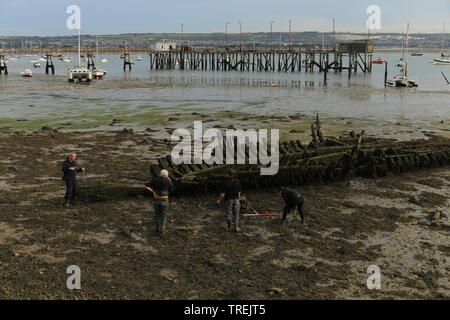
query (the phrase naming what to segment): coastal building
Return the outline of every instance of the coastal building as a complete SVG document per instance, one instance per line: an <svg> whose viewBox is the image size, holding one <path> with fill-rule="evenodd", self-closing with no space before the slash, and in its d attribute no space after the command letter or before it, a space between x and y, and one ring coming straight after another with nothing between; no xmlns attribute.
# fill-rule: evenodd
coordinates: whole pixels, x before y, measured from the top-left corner
<svg viewBox="0 0 450 320"><path fill-rule="evenodd" d="M157 42L151 45L151 49L157 51L169 51L176 50L177 46L177 43L175 42Z"/></svg>

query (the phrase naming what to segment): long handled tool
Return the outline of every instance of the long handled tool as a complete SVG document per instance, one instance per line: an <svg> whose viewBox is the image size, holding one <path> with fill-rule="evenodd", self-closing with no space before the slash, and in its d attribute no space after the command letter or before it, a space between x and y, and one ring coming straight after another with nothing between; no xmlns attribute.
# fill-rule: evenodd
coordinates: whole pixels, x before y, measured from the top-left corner
<svg viewBox="0 0 450 320"><path fill-rule="evenodd" d="M241 216L271 216L274 214L264 214L258 213L255 209L251 208L248 209L250 210L254 213L250 214L244 214Z"/></svg>

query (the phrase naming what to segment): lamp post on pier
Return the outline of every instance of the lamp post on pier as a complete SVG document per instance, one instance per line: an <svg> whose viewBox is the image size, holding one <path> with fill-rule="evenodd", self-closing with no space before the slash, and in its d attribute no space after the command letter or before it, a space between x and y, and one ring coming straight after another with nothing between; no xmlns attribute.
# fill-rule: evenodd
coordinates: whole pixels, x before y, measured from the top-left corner
<svg viewBox="0 0 450 320"><path fill-rule="evenodd" d="M227 50L228 44L228 35L227 31L228 25L230 23L226 22L225 25L225 50Z"/></svg>
<svg viewBox="0 0 450 320"><path fill-rule="evenodd" d="M292 47L291 32L291 21L289 18L288 22L289 20L289 50L290 52Z"/></svg>
<svg viewBox="0 0 450 320"><path fill-rule="evenodd" d="M238 21L240 25L240 51L242 51L242 22L240 21Z"/></svg>
<svg viewBox="0 0 450 320"><path fill-rule="evenodd" d="M274 21L271 21L270 28L270 39L269 48L271 51L272 47L272 37L273 25Z"/></svg>
<svg viewBox="0 0 450 320"><path fill-rule="evenodd" d="M184 25L182 22L181 27L181 51L185 50L184 49Z"/></svg>

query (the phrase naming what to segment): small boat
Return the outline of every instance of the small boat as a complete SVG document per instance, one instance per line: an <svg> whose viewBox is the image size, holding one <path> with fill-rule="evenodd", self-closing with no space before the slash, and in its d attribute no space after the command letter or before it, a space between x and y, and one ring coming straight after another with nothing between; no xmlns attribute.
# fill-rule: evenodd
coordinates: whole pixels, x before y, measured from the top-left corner
<svg viewBox="0 0 450 320"><path fill-rule="evenodd" d="M103 78L106 74L108 72L100 67L95 67L92 72L94 78L98 80ZM98 64L99 58L99 44L98 37L97 35L96 44L96 56L95 54L96 60L96 65L99 66L99 62Z"/></svg>
<svg viewBox="0 0 450 320"><path fill-rule="evenodd" d="M423 52L420 50L421 46L421 43L419 39L419 44L417 50L411 53L411 56L423 56Z"/></svg>
<svg viewBox="0 0 450 320"><path fill-rule="evenodd" d="M33 67L36 68L40 68L41 66L39 62L37 62L33 64Z"/></svg>
<svg viewBox="0 0 450 320"><path fill-rule="evenodd" d="M102 63L106 63L109 61L106 59L102 59L101 61Z"/></svg>
<svg viewBox="0 0 450 320"><path fill-rule="evenodd" d="M63 58L62 62L63 61L65 63L70 63L71 61L71 59L69 58Z"/></svg>
<svg viewBox="0 0 450 320"><path fill-rule="evenodd" d="M71 68L70 68L68 72L69 75L68 80L70 82L91 82L92 80L92 72L87 67L81 66L75 66Z"/></svg>
<svg viewBox="0 0 450 320"><path fill-rule="evenodd" d="M106 76L107 71L103 69L94 69L92 72L93 78L98 79L96 80L102 79L105 74Z"/></svg>
<svg viewBox="0 0 450 320"><path fill-rule="evenodd" d="M403 32L402 33L402 45L401 54L401 58L397 61L396 66L400 68L405 68L405 38Z"/></svg>
<svg viewBox="0 0 450 320"><path fill-rule="evenodd" d="M78 30L78 54L77 52L78 60L78 65L68 69L68 81L71 82L85 82L90 83L92 80L92 74L91 70L84 66L81 66L81 57L84 57L84 55L81 55L81 31L79 27Z"/></svg>
<svg viewBox="0 0 450 320"><path fill-rule="evenodd" d="M407 87L409 88L414 87L418 87L418 81L409 78L408 75L408 44L409 28L409 24L408 22L406 36L403 42L402 47L402 58L405 57L407 61L403 62L404 66L401 70L402 73L399 75L395 75L392 79L387 81L386 83L388 86L395 87Z"/></svg>
<svg viewBox="0 0 450 320"><path fill-rule="evenodd" d="M137 56L136 60L139 61L143 60L142 59L142 57L141 56Z"/></svg>
<svg viewBox="0 0 450 320"><path fill-rule="evenodd" d="M30 69L26 69L22 72L21 73L22 77L32 77L32 71Z"/></svg>
<svg viewBox="0 0 450 320"><path fill-rule="evenodd" d="M450 65L450 58L444 58L442 59L434 59L432 62L432 64L437 65Z"/></svg>
<svg viewBox="0 0 450 320"><path fill-rule="evenodd" d="M380 58L376 60L371 62L373 64L382 64L386 63L386 60L381 58Z"/></svg>
<svg viewBox="0 0 450 320"><path fill-rule="evenodd" d="M432 62L432 64L437 65L450 65L450 55L445 54L444 42L445 42L444 38L445 32L445 22L444 24L442 36L442 51L440 59L434 59Z"/></svg>
<svg viewBox="0 0 450 320"><path fill-rule="evenodd" d="M403 75L399 75L393 76L393 79L387 81L387 85L391 86L392 87L418 87L418 82L415 80L409 79L407 75L401 74Z"/></svg>

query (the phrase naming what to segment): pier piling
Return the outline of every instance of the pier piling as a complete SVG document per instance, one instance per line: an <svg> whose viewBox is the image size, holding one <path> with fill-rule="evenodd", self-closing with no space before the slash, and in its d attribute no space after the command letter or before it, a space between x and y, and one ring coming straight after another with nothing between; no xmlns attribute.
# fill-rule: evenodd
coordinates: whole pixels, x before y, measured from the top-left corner
<svg viewBox="0 0 450 320"><path fill-rule="evenodd" d="M7 74L8 76L8 69L6 63L6 59L5 55L0 55L0 74L1 74L3 70L6 76Z"/></svg>
<svg viewBox="0 0 450 320"><path fill-rule="evenodd" d="M49 74L49 71L51 68L53 76L55 73L55 69L53 61L53 55L51 54L46 54L46 74Z"/></svg>

